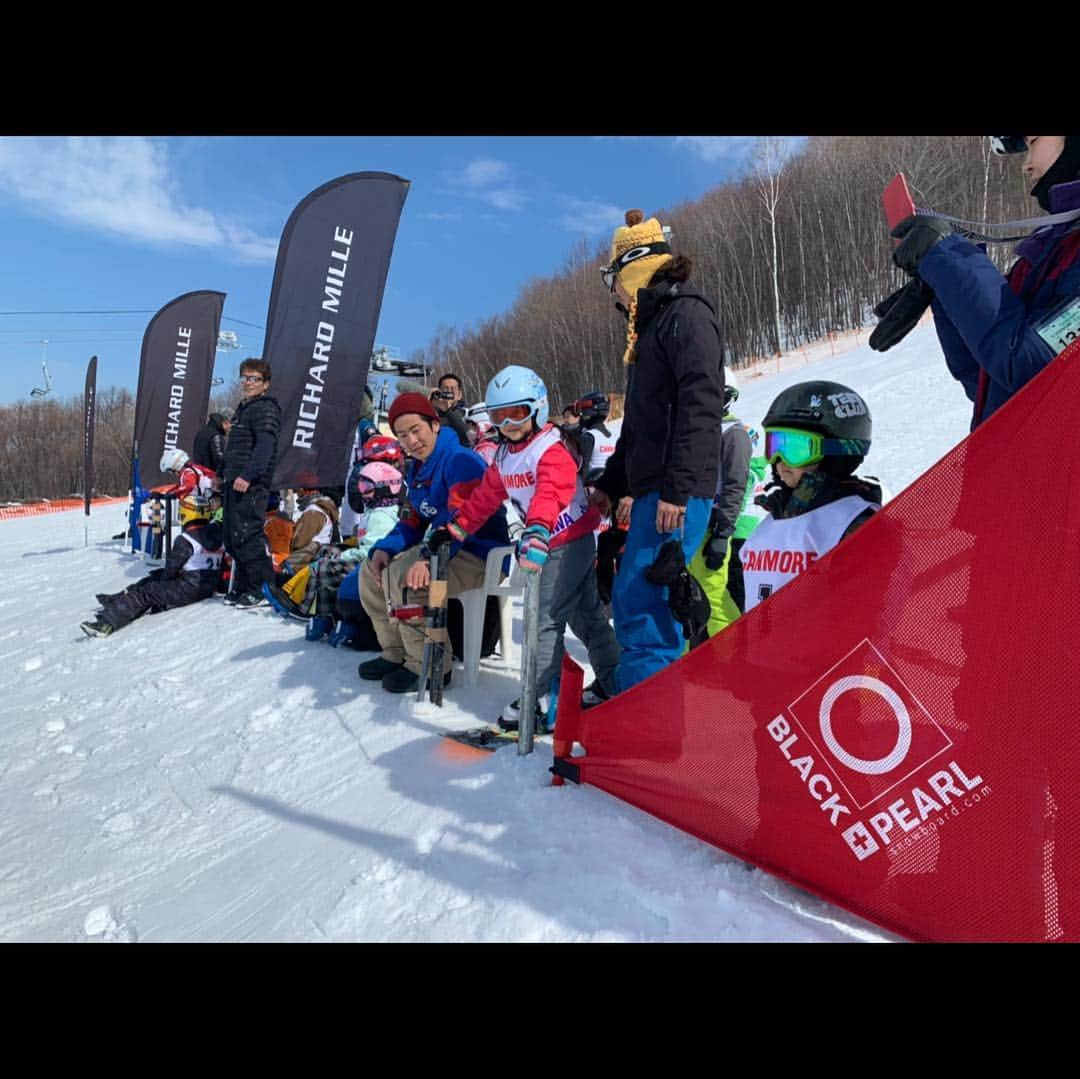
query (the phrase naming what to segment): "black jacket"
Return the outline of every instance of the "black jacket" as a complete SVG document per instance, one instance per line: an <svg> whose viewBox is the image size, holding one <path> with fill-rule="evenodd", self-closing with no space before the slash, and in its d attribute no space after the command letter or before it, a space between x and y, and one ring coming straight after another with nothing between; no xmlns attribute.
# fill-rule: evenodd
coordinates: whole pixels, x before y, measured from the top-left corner
<svg viewBox="0 0 1080 1079"><path fill-rule="evenodd" d="M192 460L196 463L212 469L217 474L221 474L225 452L226 434L219 422L211 418L203 428L195 435L192 454Z"/></svg>
<svg viewBox="0 0 1080 1079"><path fill-rule="evenodd" d="M226 445L223 481L228 486L238 476L253 484L270 487L278 455L278 439L280 427L281 410L277 399L267 393L253 399L241 401L235 414Z"/></svg>
<svg viewBox="0 0 1080 1079"><path fill-rule="evenodd" d="M724 399L723 356L718 323L711 305L693 286L664 281L637 292L636 362L629 367L625 414L619 441L596 486L615 500L628 494L636 498L655 493L671 504L685 506L690 497L713 498L717 484Z"/></svg>

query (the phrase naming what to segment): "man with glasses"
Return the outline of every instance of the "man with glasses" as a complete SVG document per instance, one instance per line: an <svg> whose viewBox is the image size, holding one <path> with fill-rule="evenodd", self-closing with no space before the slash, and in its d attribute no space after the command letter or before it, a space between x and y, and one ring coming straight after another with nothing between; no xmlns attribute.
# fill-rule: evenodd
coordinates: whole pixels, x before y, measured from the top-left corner
<svg viewBox="0 0 1080 1079"><path fill-rule="evenodd" d="M240 366L240 380L243 397L234 416L226 445L223 472L225 546L233 561L229 592L224 602L245 610L269 605L262 591L263 583L274 583L275 577L263 530L268 497L276 462L281 410L278 401L270 394L271 366L261 359L248 359Z"/></svg>

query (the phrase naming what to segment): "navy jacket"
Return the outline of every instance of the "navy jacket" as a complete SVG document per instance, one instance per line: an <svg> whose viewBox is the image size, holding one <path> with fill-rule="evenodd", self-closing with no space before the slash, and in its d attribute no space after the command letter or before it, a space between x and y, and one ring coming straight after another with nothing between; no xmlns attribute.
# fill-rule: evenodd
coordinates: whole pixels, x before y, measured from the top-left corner
<svg viewBox="0 0 1080 1079"><path fill-rule="evenodd" d="M932 306L937 333L949 369L975 405L971 428L982 422L1045 367L1056 354L1032 326L1064 302L1080 296L1080 222L1069 222L1039 230L1017 245L1018 260L1004 278L982 249L956 234L944 238L919 261L919 276L935 291ZM1080 208L1080 180L1050 189L1051 212Z"/></svg>
<svg viewBox="0 0 1080 1079"><path fill-rule="evenodd" d="M420 543L430 525L437 528L446 524L454 511L461 507L478 484L488 466L474 450L461 446L453 427L442 425L432 454L422 462L410 458L406 472L408 504L392 531L372 547L369 556L377 550L383 550L394 556ZM504 506L500 508L474 535L470 535L463 545L451 544L451 557L462 547L484 561L491 548L509 544Z"/></svg>

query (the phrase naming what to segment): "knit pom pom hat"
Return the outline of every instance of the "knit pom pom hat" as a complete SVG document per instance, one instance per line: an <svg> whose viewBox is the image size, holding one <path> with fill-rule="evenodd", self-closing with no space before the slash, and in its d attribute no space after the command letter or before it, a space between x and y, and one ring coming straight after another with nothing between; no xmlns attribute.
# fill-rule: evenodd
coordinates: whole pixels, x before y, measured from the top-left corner
<svg viewBox="0 0 1080 1079"><path fill-rule="evenodd" d="M626 225L618 227L614 232L611 250L611 263L617 272L619 282L633 299L638 290L647 286L648 282L657 271L673 259L660 222L654 217L645 220L641 209L631 209L625 215Z"/></svg>
<svg viewBox="0 0 1080 1079"><path fill-rule="evenodd" d="M673 257L661 224L655 216L645 221L642 209L630 209L625 216L626 225L618 227L614 232L611 250L611 267L617 274L618 282L631 298L628 322L627 346L624 356L624 363L634 363L636 339L636 298L638 290L645 288L656 272L672 261Z"/></svg>

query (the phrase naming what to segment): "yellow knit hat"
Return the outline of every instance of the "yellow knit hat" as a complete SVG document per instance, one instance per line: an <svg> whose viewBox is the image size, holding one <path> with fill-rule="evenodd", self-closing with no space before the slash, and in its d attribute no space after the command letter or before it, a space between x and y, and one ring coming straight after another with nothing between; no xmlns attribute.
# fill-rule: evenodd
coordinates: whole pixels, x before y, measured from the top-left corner
<svg viewBox="0 0 1080 1079"><path fill-rule="evenodd" d="M611 250L611 263L604 271L616 274L619 283L631 297L628 313L627 340L623 360L626 365L636 361L636 337L637 291L647 286L654 274L673 259L662 227L656 217L645 220L641 209L631 209L625 214L626 226L615 229Z"/></svg>
<svg viewBox="0 0 1080 1079"><path fill-rule="evenodd" d="M611 250L611 266L617 273L619 282L633 299L638 290L647 286L649 281L658 270L673 259L660 222L654 217L644 221L644 213L639 209L631 209L625 214L626 226L615 229Z"/></svg>

